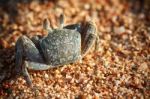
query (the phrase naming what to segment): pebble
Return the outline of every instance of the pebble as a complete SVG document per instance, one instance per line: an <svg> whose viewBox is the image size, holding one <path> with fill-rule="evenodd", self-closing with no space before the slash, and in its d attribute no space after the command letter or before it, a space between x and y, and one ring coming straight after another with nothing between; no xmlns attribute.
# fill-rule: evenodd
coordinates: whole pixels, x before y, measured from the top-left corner
<svg viewBox="0 0 150 99"><path fill-rule="evenodd" d="M123 26L119 26L121 27L114 27L114 32L118 34L124 33L125 31L125 27Z"/></svg>
<svg viewBox="0 0 150 99"><path fill-rule="evenodd" d="M4 67L3 66L1 62L0 64L0 68Z"/></svg>
<svg viewBox="0 0 150 99"><path fill-rule="evenodd" d="M48 80L49 76L46 72L44 76L46 80L47 78Z"/></svg>

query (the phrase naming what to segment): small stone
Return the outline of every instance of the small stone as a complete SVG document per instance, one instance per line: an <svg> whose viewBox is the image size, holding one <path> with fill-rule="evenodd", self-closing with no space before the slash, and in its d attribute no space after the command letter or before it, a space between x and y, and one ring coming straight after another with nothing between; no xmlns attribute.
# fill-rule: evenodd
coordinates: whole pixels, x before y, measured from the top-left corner
<svg viewBox="0 0 150 99"><path fill-rule="evenodd" d="M86 10L90 9L90 5L89 4L85 4L84 7Z"/></svg>
<svg viewBox="0 0 150 99"><path fill-rule="evenodd" d="M125 27L123 26L119 26L121 27L114 27L114 32L118 34L124 33L125 31Z"/></svg>
<svg viewBox="0 0 150 99"><path fill-rule="evenodd" d="M44 75L45 79L48 79L49 77L49 75L47 73Z"/></svg>
<svg viewBox="0 0 150 99"><path fill-rule="evenodd" d="M138 71L144 71L148 70L148 66L146 62L145 62L143 63L142 63L138 69L140 70Z"/></svg>
<svg viewBox="0 0 150 99"><path fill-rule="evenodd" d="M81 95L80 94L78 98L81 99L86 99L87 98L86 95L82 94Z"/></svg>
<svg viewBox="0 0 150 99"><path fill-rule="evenodd" d="M0 64L0 68L4 67L3 66L1 62Z"/></svg>

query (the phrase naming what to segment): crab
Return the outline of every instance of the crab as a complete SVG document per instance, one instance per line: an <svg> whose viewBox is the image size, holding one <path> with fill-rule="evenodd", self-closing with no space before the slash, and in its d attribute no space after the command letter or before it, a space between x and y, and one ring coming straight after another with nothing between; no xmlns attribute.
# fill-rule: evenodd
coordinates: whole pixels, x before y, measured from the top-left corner
<svg viewBox="0 0 150 99"><path fill-rule="evenodd" d="M89 51L94 44L94 42L97 46L96 41L98 41L98 38L96 30L96 25L91 21L83 22L85 23L72 24L64 26L64 15L60 15L59 21L60 25L59 27L54 29L50 27L50 22L46 18L43 22L43 29L47 31L48 35L43 37L38 35L37 36L33 36L31 39L24 35L19 38L16 43L15 47L16 51L15 56L15 72L19 75L23 76L27 84L27 85L31 86L32 84L29 73L28 74L28 69L37 70L45 70L65 65L66 64L73 63L82 60L82 59Z"/></svg>

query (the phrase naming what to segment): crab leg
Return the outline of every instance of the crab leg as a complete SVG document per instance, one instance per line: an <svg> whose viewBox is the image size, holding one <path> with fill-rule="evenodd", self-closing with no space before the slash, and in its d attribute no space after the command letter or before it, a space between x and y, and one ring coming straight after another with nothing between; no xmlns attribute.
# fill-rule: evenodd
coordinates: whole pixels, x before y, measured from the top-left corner
<svg viewBox="0 0 150 99"><path fill-rule="evenodd" d="M40 54L40 53L33 42L28 38L25 36L23 36L19 38L16 44L16 52L15 57L16 55L15 65L16 63L15 71L17 74L18 75L23 75L29 86L30 84L31 86L31 82L30 77L26 68L25 60L31 61L35 62L44 63L44 61L41 55Z"/></svg>

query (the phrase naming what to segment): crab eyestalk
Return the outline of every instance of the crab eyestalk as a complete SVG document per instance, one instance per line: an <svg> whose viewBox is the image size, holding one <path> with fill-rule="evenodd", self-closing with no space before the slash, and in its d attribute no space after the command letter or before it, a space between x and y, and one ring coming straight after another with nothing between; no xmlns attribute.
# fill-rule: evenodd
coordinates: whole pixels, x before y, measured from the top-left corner
<svg viewBox="0 0 150 99"><path fill-rule="evenodd" d="M51 29L49 20L46 18L45 20L44 18L43 25L43 29L47 31L52 31L52 29Z"/></svg>
<svg viewBox="0 0 150 99"><path fill-rule="evenodd" d="M64 17L64 15L62 14L61 13L59 21L60 25L60 28L63 28L64 26L64 20L65 22Z"/></svg>

